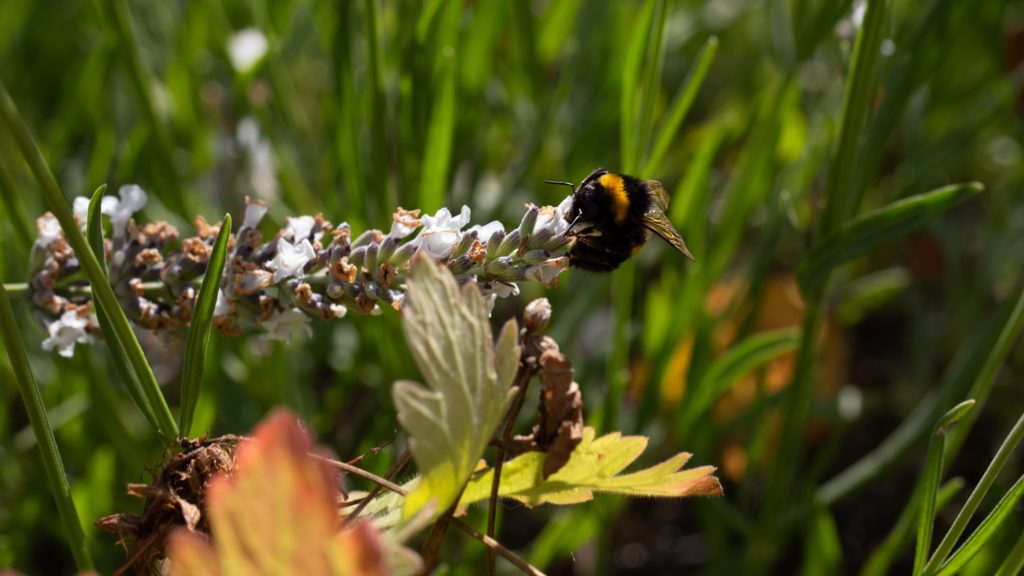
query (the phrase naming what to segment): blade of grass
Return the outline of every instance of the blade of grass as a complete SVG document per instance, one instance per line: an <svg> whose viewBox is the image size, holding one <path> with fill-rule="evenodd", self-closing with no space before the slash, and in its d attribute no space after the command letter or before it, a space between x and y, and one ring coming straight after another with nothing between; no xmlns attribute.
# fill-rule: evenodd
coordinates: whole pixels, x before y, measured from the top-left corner
<svg viewBox="0 0 1024 576"><path fill-rule="evenodd" d="M831 270L812 269L821 279L804 293L806 304L801 331L802 336L792 380L782 408L784 416L778 443L779 448L767 485L757 533L761 535L750 548L746 564L749 570L763 570L771 561L782 537L776 527L781 517L780 508L792 502L788 495L794 487L794 476L800 468L805 444L801 439L811 412L814 389L812 375L818 351L818 341L822 312L822 303ZM855 211L855 207L849 206L850 176L857 160L857 144L871 101L875 79L875 70L879 56L886 0L868 0L864 22L858 33L850 75L847 83L839 141L829 172L823 215L818 222L816 240L826 233L840 228L849 212Z"/></svg>
<svg viewBox="0 0 1024 576"><path fill-rule="evenodd" d="M880 52L880 45L884 31L883 23L886 11L886 0L868 0L863 24L858 33L851 64L851 74L846 87L845 101L836 154L828 178L826 202L817 232L819 237L840 227L847 218L857 211L851 200L852 191L853 171L857 163L857 144L874 97L875 78Z"/></svg>
<svg viewBox="0 0 1024 576"><path fill-rule="evenodd" d="M199 398L205 361L212 331L213 317L224 268L228 241L231 233L231 217L228 213L223 219L208 262L207 271L200 287L194 308L186 345L181 384L181 401L179 419L180 433L186 437L190 436L194 413Z"/></svg>
<svg viewBox="0 0 1024 576"><path fill-rule="evenodd" d="M919 516L920 504L920 490L916 490L909 503L902 512L891 530L882 543L870 556L860 572L860 576L884 576L902 553L903 549L911 542L915 520ZM938 491L936 499L936 512L943 510L948 503L963 489L964 481L960 478L952 478L944 484Z"/></svg>
<svg viewBox="0 0 1024 576"><path fill-rule="evenodd" d="M938 422L929 444L927 459L923 475L924 480L920 511L918 517L918 525L913 574L918 575L922 572L930 550L939 487L941 480L943 465L944 446L947 429L975 405L975 400L967 400L950 409Z"/></svg>
<svg viewBox="0 0 1024 576"><path fill-rule="evenodd" d="M1024 289L1022 289L1011 314L1009 322L1005 325L993 347L993 353L988 356L969 389L966 396L974 398L984 405L992 388L995 383L997 370L1012 349L1019 336L1024 329ZM947 459L952 459L958 454L977 418L978 414L968 414L960 425L951 433L947 446Z"/></svg>
<svg viewBox="0 0 1024 576"><path fill-rule="evenodd" d="M79 572L89 572L93 570L93 562L86 546L81 523L71 495L70 489L53 432L48 421L45 406L30 367L27 352L14 316L13 308L0 280L0 334L15 374L15 379L40 451L47 479L58 510L62 526Z"/></svg>
<svg viewBox="0 0 1024 576"><path fill-rule="evenodd" d="M37 180L47 205L58 220L70 245L90 282L94 299L108 312L112 330L110 344L121 348L143 388L146 398L154 409L159 425L159 433L170 443L177 435L177 427L151 369L111 286L107 281L101 266L78 227L70 207L10 96L3 81L0 79L0 115Z"/></svg>
<svg viewBox="0 0 1024 576"><path fill-rule="evenodd" d="M837 266L866 252L879 245L902 235L929 222L944 212L963 203L982 191L984 187L978 183L967 183L947 186L894 202L855 218L821 241L803 258L798 273L801 286L808 290L814 284L822 281Z"/></svg>
<svg viewBox="0 0 1024 576"><path fill-rule="evenodd" d="M635 118L637 113L636 107L637 87L641 79L641 68L643 61L644 49L648 35L654 10L655 0L648 0L642 10L627 48L620 87L620 138L621 142L620 155L623 171L632 174L635 168L631 163L636 154L638 143L638 136Z"/></svg>
<svg viewBox="0 0 1024 576"><path fill-rule="evenodd" d="M1016 447L1024 437L1024 415L1022 415L1015 424L995 455L948 531L925 566L922 573L926 575L934 574L945 561L953 547L966 528L978 507Z"/></svg>
<svg viewBox="0 0 1024 576"><path fill-rule="evenodd" d="M666 119L662 122L655 139L655 143L642 173L654 175L660 172L661 164L691 106L712 62L717 51L718 43L717 37L711 36L706 40L697 57L696 63L685 78L671 106Z"/></svg>
<svg viewBox="0 0 1024 576"><path fill-rule="evenodd" d="M456 117L456 67L454 61L449 61L444 64L440 77L440 84L431 115L423 153L423 164L420 185L420 206L424 211L431 213L441 207L445 200L447 182Z"/></svg>
<svg viewBox="0 0 1024 576"><path fill-rule="evenodd" d="M1000 500L998 504L960 548L955 551L946 563L944 563L939 571L937 576L946 576L958 573L999 531L1014 510L1024 494L1024 476L1021 476Z"/></svg>
<svg viewBox="0 0 1024 576"><path fill-rule="evenodd" d="M121 347L110 345L109 349L116 369L121 376L127 390L133 401L154 430L159 430L159 423L151 405L145 395L142 385L131 368L129 360ZM101 262L105 261L101 211L102 198L106 189L105 184L97 188L90 201L87 219L87 238L93 253ZM109 316L103 306L98 300L94 300L97 319L102 331L109 343L115 337ZM101 271L106 279L106 267L101 265Z"/></svg>
<svg viewBox="0 0 1024 576"><path fill-rule="evenodd" d="M711 364L701 380L684 401L683 425L685 430L690 431L690 427L719 396L727 391L732 384L741 376L774 359L796 348L800 340L799 330L790 328L753 334L731 348Z"/></svg>

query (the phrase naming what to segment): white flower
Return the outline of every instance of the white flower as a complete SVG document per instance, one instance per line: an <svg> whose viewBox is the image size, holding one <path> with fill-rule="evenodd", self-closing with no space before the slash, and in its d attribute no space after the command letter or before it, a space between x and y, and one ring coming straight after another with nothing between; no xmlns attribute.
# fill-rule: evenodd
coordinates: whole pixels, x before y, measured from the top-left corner
<svg viewBox="0 0 1024 576"><path fill-rule="evenodd" d="M504 225L499 221L495 220L484 225L474 225L466 231L467 234L476 231L477 233L477 239L483 242L488 242L493 235L495 233L499 231L503 233L505 232Z"/></svg>
<svg viewBox="0 0 1024 576"><path fill-rule="evenodd" d="M73 213L80 228L83 232L87 229L89 205L90 205L90 198L83 196L77 196L73 202ZM101 200L101 214L110 216L115 212L120 202L115 196L104 196Z"/></svg>
<svg viewBox="0 0 1024 576"><path fill-rule="evenodd" d="M514 283L508 284L501 282L493 282L491 285L491 293L495 294L497 297L504 298L511 296L515 296L520 293L519 286Z"/></svg>
<svg viewBox="0 0 1024 576"><path fill-rule="evenodd" d="M85 227L87 222L90 199L84 196L79 196L74 199L72 206L73 206L73 214L80 227Z"/></svg>
<svg viewBox="0 0 1024 576"><path fill-rule="evenodd" d="M268 42L266 36L260 31L254 28L246 28L232 35L228 40L227 47L229 58L235 70L243 73L249 71L268 51Z"/></svg>
<svg viewBox="0 0 1024 576"><path fill-rule="evenodd" d="M120 200L108 203L105 198L101 210L110 216L114 238L122 238L128 222L134 213L142 209L148 201L148 195L139 186L132 184L122 186L119 190Z"/></svg>
<svg viewBox="0 0 1024 576"><path fill-rule="evenodd" d="M291 231L293 241L305 240L309 238L316 221L314 217L305 215L296 217L287 217L286 234Z"/></svg>
<svg viewBox="0 0 1024 576"><path fill-rule="evenodd" d="M549 207L544 207L538 216L535 226L535 231L550 229L552 236L557 236L563 234L569 230L570 224L566 219L566 215L571 211L573 203L573 196L569 195L556 207L553 210Z"/></svg>
<svg viewBox="0 0 1024 576"><path fill-rule="evenodd" d="M568 269L570 259L566 256L550 259L540 264L530 267L527 271L527 276L535 280L548 287L553 287L557 282L559 275L563 272Z"/></svg>
<svg viewBox="0 0 1024 576"><path fill-rule="evenodd" d="M262 323L267 333L263 335L266 339L286 342L290 342L296 333L301 333L307 337L312 337L312 329L309 325L310 321L308 317L301 311L295 308L291 308L285 311L276 314Z"/></svg>
<svg viewBox="0 0 1024 576"><path fill-rule="evenodd" d="M458 245L461 238L461 229L470 221L470 207L463 205L459 217L453 217L447 208L440 209L433 217L427 216L422 217L423 229L417 239L420 249L426 252L429 257L435 260L447 258Z"/></svg>
<svg viewBox="0 0 1024 576"><path fill-rule="evenodd" d="M50 336L42 342L42 347L46 352L56 348L62 357L69 358L73 356L75 345L79 343L91 344L94 338L85 330L90 321L79 317L77 312L72 309L63 313L59 320L49 323L47 327Z"/></svg>
<svg viewBox="0 0 1024 576"><path fill-rule="evenodd" d="M245 199L246 206L245 213L242 225L243 228L256 228L269 210L268 204L264 201L257 199L251 198L247 196Z"/></svg>
<svg viewBox="0 0 1024 576"><path fill-rule="evenodd" d="M47 213L36 220L36 225L38 233L37 244L43 248L47 248L56 241L62 239L62 229L57 218L50 213Z"/></svg>
<svg viewBox="0 0 1024 576"><path fill-rule="evenodd" d="M307 238L295 244L282 237L278 239L276 256L267 266L274 271L272 283L276 284L286 278L294 276L300 278L304 276L303 267L316 256L314 249Z"/></svg>

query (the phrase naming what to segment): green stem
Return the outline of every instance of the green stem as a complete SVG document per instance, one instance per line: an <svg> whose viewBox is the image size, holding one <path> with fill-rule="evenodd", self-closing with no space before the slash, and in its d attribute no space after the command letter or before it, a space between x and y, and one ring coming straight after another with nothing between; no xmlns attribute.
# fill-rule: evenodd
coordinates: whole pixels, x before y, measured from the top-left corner
<svg viewBox="0 0 1024 576"><path fill-rule="evenodd" d="M45 201L59 222L71 247L90 281L93 288L93 296L109 314L113 330L110 341L122 347L146 394L148 401L155 411L160 427L159 433L169 442L173 442L179 432L150 366L135 335L99 262L80 231L69 204L64 196L8 92L4 83L0 79L0 117L15 141L23 157L35 176Z"/></svg>
<svg viewBox="0 0 1024 576"><path fill-rule="evenodd" d="M80 572L92 572L93 563L85 542L84 535L77 511L71 496L70 489L53 432L47 417L45 406L30 367L26 350L5 288L0 284L0 333L14 372L19 391L40 450L46 475L77 567Z"/></svg>

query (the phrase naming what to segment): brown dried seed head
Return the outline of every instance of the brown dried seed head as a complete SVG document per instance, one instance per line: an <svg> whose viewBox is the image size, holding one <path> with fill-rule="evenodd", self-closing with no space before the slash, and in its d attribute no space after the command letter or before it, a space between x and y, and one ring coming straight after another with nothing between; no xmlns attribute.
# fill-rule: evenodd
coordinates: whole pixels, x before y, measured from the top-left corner
<svg viewBox="0 0 1024 576"><path fill-rule="evenodd" d="M524 326L528 333L539 333L545 331L551 319L552 310L548 298L540 298L530 302L526 307L524 313Z"/></svg>
<svg viewBox="0 0 1024 576"><path fill-rule="evenodd" d="M134 262L137 267L150 267L158 265L163 261L163 257L159 251L153 248L145 248L136 255Z"/></svg>
<svg viewBox="0 0 1024 576"><path fill-rule="evenodd" d="M329 271L332 277L341 282L350 284L355 282L358 271L357 267L348 263L347 257L344 257L339 260L331 264Z"/></svg>

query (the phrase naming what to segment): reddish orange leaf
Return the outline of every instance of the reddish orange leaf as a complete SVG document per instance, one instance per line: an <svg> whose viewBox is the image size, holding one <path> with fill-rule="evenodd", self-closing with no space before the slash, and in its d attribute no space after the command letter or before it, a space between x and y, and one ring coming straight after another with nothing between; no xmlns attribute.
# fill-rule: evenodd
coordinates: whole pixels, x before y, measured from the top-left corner
<svg viewBox="0 0 1024 576"><path fill-rule="evenodd" d="M238 448L235 473L232 477L219 476L210 482L207 493L208 509L212 531L212 544L199 534L179 529L171 535L168 548L171 576L199 574L222 575L238 574L261 575L297 574L332 576L338 575L369 576L388 574L384 543L375 528L367 522L357 523L353 528L340 532L337 505L338 482L335 474L325 463L310 456L314 444L292 413L278 409L257 427L252 440L245 442Z"/></svg>

